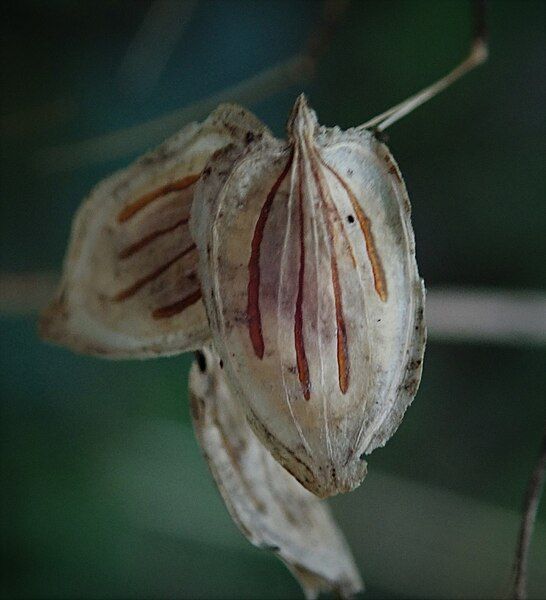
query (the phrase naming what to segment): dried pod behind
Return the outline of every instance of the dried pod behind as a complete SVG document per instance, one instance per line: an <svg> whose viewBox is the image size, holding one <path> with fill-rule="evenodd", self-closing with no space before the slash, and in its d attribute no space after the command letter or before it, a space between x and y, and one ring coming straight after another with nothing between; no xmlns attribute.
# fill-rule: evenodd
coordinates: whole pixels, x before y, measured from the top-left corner
<svg viewBox="0 0 546 600"><path fill-rule="evenodd" d="M288 143L268 137L244 149L227 148L212 159L196 191L200 199L192 215L191 228L199 250L203 294L215 344L225 364L228 380L244 403L248 419L258 436L284 467L315 495L326 496L354 489L366 475L365 455L386 442L396 429L419 384L425 341L423 317L424 289L417 270L409 201L401 175L388 149L368 131L321 128L303 95L296 103L288 125Z"/></svg>
<svg viewBox="0 0 546 600"><path fill-rule="evenodd" d="M113 358L140 357L172 354L199 347L209 339L210 334L202 301L197 269L197 250L189 232L189 220L196 184L206 163L213 153L227 144L243 145L251 138L267 134L265 127L241 106L221 105L201 124L193 123L127 168L111 176L96 186L80 208L74 221L62 279L56 298L41 318L41 333L45 338L80 352Z"/></svg>
<svg viewBox="0 0 546 600"><path fill-rule="evenodd" d="M190 403L195 432L210 468L229 511L241 531L252 544L275 553L288 567L301 584L307 598L316 598L322 590L343 598L353 597L363 586L350 551L326 504L307 491L285 470L276 461L256 437L247 423L242 406L232 395L226 383L221 361L212 348L204 348L190 371Z"/></svg>

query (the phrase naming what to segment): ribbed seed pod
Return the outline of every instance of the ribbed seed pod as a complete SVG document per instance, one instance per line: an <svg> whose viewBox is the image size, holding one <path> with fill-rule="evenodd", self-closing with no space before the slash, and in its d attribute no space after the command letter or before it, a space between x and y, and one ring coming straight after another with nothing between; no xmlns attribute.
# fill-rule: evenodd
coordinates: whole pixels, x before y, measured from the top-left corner
<svg viewBox="0 0 546 600"><path fill-rule="evenodd" d="M214 343L225 365L227 379L244 406L249 424L278 461L309 490L322 497L354 489L366 474L365 455L385 443L398 426L417 389L421 373L425 339L423 316L424 288L417 271L409 201L401 175L389 151L369 131L322 128L302 95L297 101L288 124L288 143L268 137L242 148L233 146L218 152L209 163L197 188L190 226L199 251L201 285Z"/></svg>
<svg viewBox="0 0 546 600"><path fill-rule="evenodd" d="M259 120L239 105L221 105L202 123L191 123L156 149L140 158L127 168L109 177L97 185L79 209L74 221L62 279L56 299L41 317L41 333L45 338L80 352L111 358L131 358L173 354L200 347L209 340L210 334L202 302L197 270L197 250L189 231L189 220L196 184L206 163L214 152L229 144L240 147L263 135L269 135Z"/></svg>

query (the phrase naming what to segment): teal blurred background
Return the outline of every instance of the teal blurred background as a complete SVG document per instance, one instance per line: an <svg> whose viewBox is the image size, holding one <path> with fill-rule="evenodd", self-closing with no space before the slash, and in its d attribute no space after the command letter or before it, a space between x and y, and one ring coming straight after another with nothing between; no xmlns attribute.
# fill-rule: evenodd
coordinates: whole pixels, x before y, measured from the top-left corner
<svg viewBox="0 0 546 600"><path fill-rule="evenodd" d="M299 598L302 592L277 558L248 544L231 522L194 440L187 405L188 356L144 362L105 362L72 354L38 341L35 315L1 314L2 484L2 598ZM123 147L78 142L159 117L223 90L299 52L320 16L321 3L308 0L203 0L190 3L23 1L2 4L1 195L1 272L59 271L73 214L85 194L99 180L175 131L161 123L145 136L128 132ZM546 419L545 346L448 343L430 339L421 389L395 438L369 458L369 477L358 491L331 501L367 584L369 598L506 597L522 497ZM420 271L428 284L535 290L545 288L545 171L546 11L544 2L490 2L491 61L389 130L389 145L405 177L412 203ZM314 78L286 87L249 107L280 136L294 97L303 89L325 125L357 125L426 85L451 68L466 53L470 23L468 5L463 2L368 2L353 0ZM542 505L530 565L530 597L546 598L546 510Z"/></svg>

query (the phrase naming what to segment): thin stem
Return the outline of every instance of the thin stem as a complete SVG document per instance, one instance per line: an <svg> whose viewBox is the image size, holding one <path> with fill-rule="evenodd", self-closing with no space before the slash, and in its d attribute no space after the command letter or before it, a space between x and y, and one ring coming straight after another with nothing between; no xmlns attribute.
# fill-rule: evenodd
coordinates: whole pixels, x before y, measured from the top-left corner
<svg viewBox="0 0 546 600"><path fill-rule="evenodd" d="M530 546L540 499L544 484L546 469L546 429L545 429L537 462L529 481L525 495L521 523L516 551L514 570L514 581L513 596L514 600L524 600L527 595L527 569Z"/></svg>
<svg viewBox="0 0 546 600"><path fill-rule="evenodd" d="M474 9L474 23L473 34L469 56L445 76L424 89L358 127L358 129L369 129L373 128L378 132L382 131L429 100L448 87L467 73L484 62L488 56L488 49L486 40L485 17L485 2L481 0L473 3Z"/></svg>

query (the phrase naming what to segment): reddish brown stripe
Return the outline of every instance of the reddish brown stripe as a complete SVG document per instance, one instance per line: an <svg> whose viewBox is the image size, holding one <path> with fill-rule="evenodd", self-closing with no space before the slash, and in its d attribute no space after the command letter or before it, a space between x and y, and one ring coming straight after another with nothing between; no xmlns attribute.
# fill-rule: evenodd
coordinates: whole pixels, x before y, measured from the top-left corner
<svg viewBox="0 0 546 600"><path fill-rule="evenodd" d="M152 202L174 191L178 191L186 189L198 180L201 174L191 174L179 180L172 182L145 194L133 202L125 206L120 212L117 217L118 222L122 223L128 220L145 207Z"/></svg>
<svg viewBox="0 0 546 600"><path fill-rule="evenodd" d="M371 264L374 281L374 287L381 300L385 302L388 296L386 280L380 258L377 252L371 227L371 221L365 214L351 188L334 169L322 161L322 163L336 178L345 190L351 202L364 237L367 253Z"/></svg>
<svg viewBox="0 0 546 600"><path fill-rule="evenodd" d="M159 308L153 311L152 315L154 319L159 319L168 318L180 313L190 306L194 304L201 299L202 296L200 288L182 299L174 303Z"/></svg>
<svg viewBox="0 0 546 600"><path fill-rule="evenodd" d="M292 163L293 154L289 158L285 167L273 185L261 210L254 232L251 245L251 254L248 265L249 274L247 310L249 333L255 354L259 359L263 359L264 348L259 301L259 292L261 275L260 270L260 253L265 227L273 200L276 195L278 190L286 176Z"/></svg>
<svg viewBox="0 0 546 600"><path fill-rule="evenodd" d="M384 156L384 159L388 166L388 172L396 178L399 183L402 183L402 180L397 168L388 154Z"/></svg>
<svg viewBox="0 0 546 600"><path fill-rule="evenodd" d="M182 225L188 223L188 218L183 218L173 225L153 232L122 250L118 255L120 259L128 258L145 247L159 237L173 231Z"/></svg>
<svg viewBox="0 0 546 600"><path fill-rule="evenodd" d="M320 195L322 211L325 218L327 228L331 259L331 269L332 285L334 296L336 321L337 347L338 381L341 392L345 394L347 391L349 383L349 372L350 368L347 341L346 327L343 312L342 292L339 280L339 275L337 261L335 253L335 235L333 226L327 204L326 197L326 192L321 175L318 169L316 159L321 160L314 148L309 148L310 155L314 155L311 161L312 172Z"/></svg>
<svg viewBox="0 0 546 600"><path fill-rule="evenodd" d="M339 280L338 267L334 252L332 250L331 259L332 281L334 293L337 331L337 351L338 373L339 386L342 393L345 394L348 388L349 380L349 363L347 343L347 337L342 305L342 294Z"/></svg>
<svg viewBox="0 0 546 600"><path fill-rule="evenodd" d="M138 280L131 286L121 291L115 296L114 300L119 302L127 299L132 296L144 286L158 277L176 262L196 248L194 243L187 248L162 265L151 273Z"/></svg>
<svg viewBox="0 0 546 600"><path fill-rule="evenodd" d="M303 318L302 309L304 289L305 263L304 217L303 198L303 169L301 155L298 158L298 190L299 200L298 204L299 222L300 260L298 279L298 290L295 313L294 324L295 347L298 373L299 378L305 399L309 401L310 395L310 385L308 364L305 350L303 332Z"/></svg>

